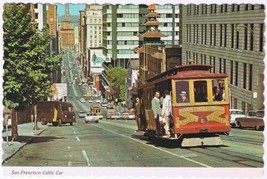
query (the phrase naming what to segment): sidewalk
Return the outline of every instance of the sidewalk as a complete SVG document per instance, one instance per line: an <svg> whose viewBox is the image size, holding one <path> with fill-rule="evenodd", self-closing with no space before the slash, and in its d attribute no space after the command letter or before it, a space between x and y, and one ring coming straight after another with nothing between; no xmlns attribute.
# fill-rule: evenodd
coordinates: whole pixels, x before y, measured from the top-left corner
<svg viewBox="0 0 267 179"><path fill-rule="evenodd" d="M6 133L5 129L2 133L2 140L3 138L2 145L2 149L3 153L2 158L2 164L9 159L16 153L24 146L30 142L31 142L32 138L33 138L40 135L47 127L46 125L41 125L40 121L39 123L38 121L38 130L33 130L33 124L31 123L18 124L18 134L19 136L17 141L10 141L11 139L11 129L9 129ZM9 136L8 139L9 140L7 143L6 138L7 134Z"/></svg>

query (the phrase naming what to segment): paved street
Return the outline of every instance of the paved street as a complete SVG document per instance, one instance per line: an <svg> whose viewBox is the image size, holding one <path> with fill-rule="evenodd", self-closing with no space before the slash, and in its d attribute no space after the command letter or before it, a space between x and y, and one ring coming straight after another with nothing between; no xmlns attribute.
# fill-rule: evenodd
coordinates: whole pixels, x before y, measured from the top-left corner
<svg viewBox="0 0 267 179"><path fill-rule="evenodd" d="M262 132L258 131L248 130L233 129L231 136L223 138L225 145L220 147L206 147L180 148L177 141L167 142L156 140L150 140L141 134L135 133L135 123L131 120L111 120L113 121L103 120L96 124L85 124L82 119L78 119L75 126L71 126L67 125L59 127L54 127L50 126L38 137L34 137L30 143L24 147L12 158L5 163L4 166L77 166L126 167L124 166L133 167L228 167L263 167L263 150L262 146L263 142L263 137Z"/></svg>
<svg viewBox="0 0 267 179"><path fill-rule="evenodd" d="M211 168L209 167L220 168L263 168L263 155L264 151L262 146L264 140L262 131L256 131L248 129L232 129L230 136L221 136L224 142L224 146L214 147L203 147L181 148L179 142L175 140L173 141L150 139L142 134L134 132L136 128L134 120L108 120L104 119L97 123L92 123L86 124L83 119L77 117L77 121L74 126L64 125L59 127L45 126L46 130L38 136L33 136L27 145L22 148L11 158L3 164L4 167L13 166L32 166L41 167L45 166L68 167L147 167L178 167ZM87 91L83 91L84 87L79 85L79 78L75 84L68 85L68 92L69 96L68 100L72 103L77 114L80 111L89 111L90 102L80 103L79 98ZM70 71L69 67L67 74L75 74L79 69L74 68ZM73 79L73 75L66 80ZM102 111L106 112L103 107Z"/></svg>

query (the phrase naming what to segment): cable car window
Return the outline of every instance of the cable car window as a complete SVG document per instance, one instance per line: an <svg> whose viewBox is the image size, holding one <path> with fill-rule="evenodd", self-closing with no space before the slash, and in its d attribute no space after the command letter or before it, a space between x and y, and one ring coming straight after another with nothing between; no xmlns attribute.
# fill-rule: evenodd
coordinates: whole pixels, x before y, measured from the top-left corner
<svg viewBox="0 0 267 179"><path fill-rule="evenodd" d="M208 96L207 93L207 81L195 81L194 84L194 94L195 102L206 102L208 101L207 96Z"/></svg>
<svg viewBox="0 0 267 179"><path fill-rule="evenodd" d="M189 103L190 99L189 92L189 82L187 81L179 81L177 82L176 83L176 99L177 103Z"/></svg>
<svg viewBox="0 0 267 179"><path fill-rule="evenodd" d="M213 97L213 101L225 101L225 83L223 79L221 81L221 79L219 80L213 80L212 83L212 87L213 91L212 92Z"/></svg>

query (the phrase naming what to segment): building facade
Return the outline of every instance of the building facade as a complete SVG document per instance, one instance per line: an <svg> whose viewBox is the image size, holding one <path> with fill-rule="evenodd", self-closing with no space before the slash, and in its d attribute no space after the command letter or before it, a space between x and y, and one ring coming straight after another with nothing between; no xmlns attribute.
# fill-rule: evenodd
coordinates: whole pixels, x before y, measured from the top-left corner
<svg viewBox="0 0 267 179"><path fill-rule="evenodd" d="M168 4L160 5L158 4L156 5L157 13L161 16L158 18L159 24L160 22L159 29L164 36L160 39L164 42L164 44L168 46L175 45L181 45L181 41L179 32L180 26L180 5Z"/></svg>
<svg viewBox="0 0 267 179"><path fill-rule="evenodd" d="M108 59L112 59L113 63L113 66L120 66L125 68L127 64L128 60L134 59L138 59L138 54L135 54L133 51L134 48L139 45L140 35L142 33L146 30L144 25L145 19L144 15L147 13L147 5L135 5L131 4L125 5L115 5L107 4L103 6L103 41L104 53Z"/></svg>
<svg viewBox="0 0 267 179"><path fill-rule="evenodd" d="M86 6L86 16L87 34L87 45L86 43L87 48L96 47L102 47L102 37L103 31L102 33L103 28L102 21L102 5L96 4L91 4Z"/></svg>
<svg viewBox="0 0 267 179"><path fill-rule="evenodd" d="M183 18L182 25L183 36L182 40L183 50L183 64L186 64L188 60L192 60L196 63L209 64L213 66L212 72L221 73L227 73L229 76L229 81L231 101L231 108L238 108L246 112L252 109L262 109L264 98L263 94L264 88L263 82L264 74L264 64L263 60L264 56L264 33L265 27L264 23L265 13L264 14L265 9L264 5L258 4L220 4L222 5L212 4L208 5L204 4L198 5L191 4L189 5L184 5L182 11Z"/></svg>

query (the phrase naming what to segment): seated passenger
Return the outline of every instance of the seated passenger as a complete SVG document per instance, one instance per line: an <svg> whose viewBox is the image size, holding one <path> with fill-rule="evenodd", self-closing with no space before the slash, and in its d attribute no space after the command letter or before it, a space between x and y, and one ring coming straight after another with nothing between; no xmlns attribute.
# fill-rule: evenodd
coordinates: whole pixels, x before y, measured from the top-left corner
<svg viewBox="0 0 267 179"><path fill-rule="evenodd" d="M187 99L187 95L186 91L181 91L179 100L177 101L180 103L188 103L189 101L188 97Z"/></svg>

